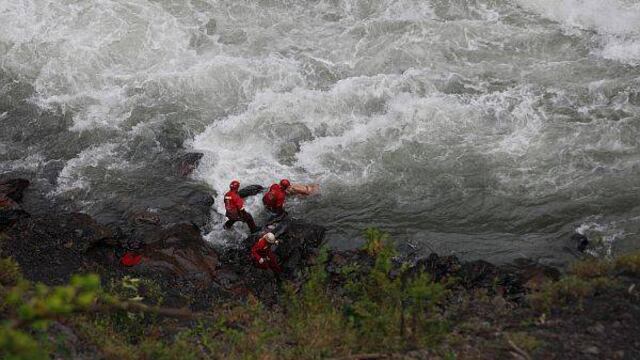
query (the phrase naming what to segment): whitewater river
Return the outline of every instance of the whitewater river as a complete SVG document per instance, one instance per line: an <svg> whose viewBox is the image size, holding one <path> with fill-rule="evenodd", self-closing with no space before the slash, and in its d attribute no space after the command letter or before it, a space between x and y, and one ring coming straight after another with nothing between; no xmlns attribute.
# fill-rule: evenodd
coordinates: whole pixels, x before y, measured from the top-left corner
<svg viewBox="0 0 640 360"><path fill-rule="evenodd" d="M0 0L0 176L28 176L48 198L74 210L84 211L107 223L116 222L134 206L165 210L191 188L199 187L222 193L234 177L245 183L267 184L281 177L322 184L320 196L290 202L292 214L327 226L330 245L342 247L360 245L362 229L372 225L388 231L404 250L413 248L500 262L527 255L559 265L574 256L571 235L579 231L597 242L596 253L605 256L640 247L640 2L628 0L326 0L320 1L110 0ZM217 243L235 242L247 228L237 224L235 232L222 233L221 203L218 195L206 237ZM204 152L199 169L186 181L171 174L177 154L187 151ZM260 201L250 200L249 208L260 219Z"/></svg>

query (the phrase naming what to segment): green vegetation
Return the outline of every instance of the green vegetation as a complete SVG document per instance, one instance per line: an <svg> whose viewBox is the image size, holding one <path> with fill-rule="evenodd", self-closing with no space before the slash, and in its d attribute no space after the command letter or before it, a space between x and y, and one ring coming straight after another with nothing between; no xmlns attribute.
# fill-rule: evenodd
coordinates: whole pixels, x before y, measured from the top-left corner
<svg viewBox="0 0 640 360"><path fill-rule="evenodd" d="M485 334L499 334L496 328L505 317L516 316L516 310L499 296L488 296L487 289L467 291L455 281L434 282L429 275L399 262L393 245L386 234L370 228L365 234L367 240L362 250L371 256L371 263L345 264L335 273L329 274L325 269L330 254L324 249L313 266L307 269L300 283L282 283L281 295L277 304L268 305L251 296L246 299L211 305L210 311L198 314L182 309L164 309L161 287L149 280L127 277L111 280L103 286L97 275L74 276L68 285L53 287L24 280L16 262L9 258L0 259L0 355L1 359L48 359L52 353L71 355L74 345L58 335L52 335L51 325L62 321L88 350L108 359L314 359L372 353L402 353L423 349L446 359L459 358L460 351L470 351L467 342ZM525 357L539 352L547 344L528 331L539 323L540 313L549 314L556 310L581 311L586 300L617 287L616 272L638 273L640 253L620 257L614 261L587 260L573 264L568 275L555 282L546 282L536 291L528 295L529 315L517 319L518 327L513 327L494 338L480 342L481 346L493 352L515 351ZM465 358L474 358L477 354L471 353ZM481 320L480 316L495 320Z"/></svg>
<svg viewBox="0 0 640 360"><path fill-rule="evenodd" d="M515 332L513 333L506 334L507 341L512 343L515 347L522 350L527 353L532 353L542 346L542 342L535 337L526 333L522 332Z"/></svg>
<svg viewBox="0 0 640 360"><path fill-rule="evenodd" d="M593 279L601 277L605 277L609 275L613 269L613 263L607 260L589 259L576 262L570 266L569 273L581 279Z"/></svg>
<svg viewBox="0 0 640 360"><path fill-rule="evenodd" d="M582 311L585 299L618 286L618 282L611 274L615 266L608 260L586 259L570 265L569 275L565 276L556 282L549 281L543 284L540 290L530 295L529 300L531 307L537 311L547 313L555 309L570 309L578 311Z"/></svg>
<svg viewBox="0 0 640 360"><path fill-rule="evenodd" d="M640 251L634 253L623 255L617 258L615 262L615 266L617 270L629 273L629 274L638 276L640 273Z"/></svg>

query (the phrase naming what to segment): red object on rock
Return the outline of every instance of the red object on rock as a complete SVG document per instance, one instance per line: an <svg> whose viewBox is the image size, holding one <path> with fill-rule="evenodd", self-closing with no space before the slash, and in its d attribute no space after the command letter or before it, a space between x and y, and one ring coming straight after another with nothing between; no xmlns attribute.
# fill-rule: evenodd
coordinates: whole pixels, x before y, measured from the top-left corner
<svg viewBox="0 0 640 360"><path fill-rule="evenodd" d="M142 255L132 252L126 252L122 257L119 262L124 266L131 267L136 265L140 263L142 259Z"/></svg>

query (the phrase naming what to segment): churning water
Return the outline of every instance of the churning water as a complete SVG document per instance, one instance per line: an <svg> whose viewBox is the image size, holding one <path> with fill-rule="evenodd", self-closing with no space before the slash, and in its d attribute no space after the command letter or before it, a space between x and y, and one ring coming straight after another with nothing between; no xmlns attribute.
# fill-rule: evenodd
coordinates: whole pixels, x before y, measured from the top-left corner
<svg viewBox="0 0 640 360"><path fill-rule="evenodd" d="M281 177L322 184L321 196L291 202L293 214L328 226L331 245L356 246L362 229L374 225L390 232L402 246L410 244L430 250L498 261L529 255L556 264L570 256L570 235L579 230L598 240L603 254L640 247L640 3L632 0L269 0L261 1L173 0L0 0L0 174L29 174L51 198L110 222L134 206L167 207L190 186L206 186L222 194L233 177L245 183L269 183ZM184 150L204 152L201 166L187 183L169 175L174 155ZM221 206L217 198L209 238L215 242L231 238L220 230ZM249 205L254 214L262 211L258 200Z"/></svg>

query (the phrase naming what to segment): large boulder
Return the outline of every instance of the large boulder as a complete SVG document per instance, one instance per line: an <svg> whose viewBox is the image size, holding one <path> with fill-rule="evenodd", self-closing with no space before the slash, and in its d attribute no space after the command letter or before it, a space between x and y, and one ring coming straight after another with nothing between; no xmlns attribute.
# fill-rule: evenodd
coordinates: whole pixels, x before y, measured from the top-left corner
<svg viewBox="0 0 640 360"><path fill-rule="evenodd" d="M264 228L259 234L255 234L245 239L240 248L226 249L221 255L222 268L219 273L218 284L230 294L237 295L253 294L267 303L275 302L278 292L278 283L283 277L294 280L298 272L314 262L319 248L324 242L325 227L309 223L299 219L287 219L282 222ZM268 231L274 232L281 242L274 250L278 261L283 269L283 274L275 274L269 270L263 270L256 267L252 262L250 255L251 248L262 234Z"/></svg>
<svg viewBox="0 0 640 360"><path fill-rule="evenodd" d="M27 212L23 210L18 203L22 200L24 191L30 184L28 180L22 179L13 179L0 182L0 231L7 229L15 224L18 220L30 216Z"/></svg>
<svg viewBox="0 0 640 360"><path fill-rule="evenodd" d="M141 263L133 268L136 273L156 275L161 274L166 276L187 278L204 283L209 283L215 279L219 262L217 253L202 237L198 228L191 224L175 224L166 229L161 229L153 234L141 248L143 259Z"/></svg>
<svg viewBox="0 0 640 360"><path fill-rule="evenodd" d="M326 229L321 226L309 223L300 219L286 218L279 222L268 225L259 233L248 237L244 242L244 250L246 261L250 261L249 256L251 248L259 238L259 236L267 232L273 232L281 242L275 247L274 251L282 268L284 273L289 275L313 262L318 252L319 247L323 244Z"/></svg>
<svg viewBox="0 0 640 360"><path fill-rule="evenodd" d="M30 184L29 180L23 179L9 179L11 180L0 181L0 198L7 198L12 200L16 202L20 202L22 200L24 192Z"/></svg>
<svg viewBox="0 0 640 360"><path fill-rule="evenodd" d="M284 272L290 274L298 270L308 266L314 261L320 247L323 243L326 229L321 226L311 224L299 219L290 219L282 234L279 238L280 242L275 251Z"/></svg>

